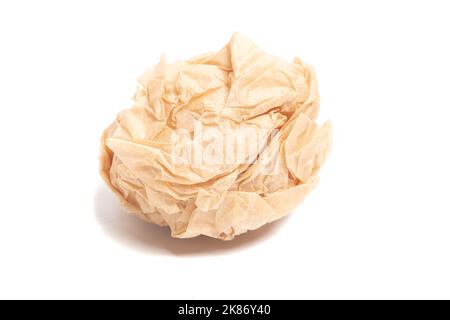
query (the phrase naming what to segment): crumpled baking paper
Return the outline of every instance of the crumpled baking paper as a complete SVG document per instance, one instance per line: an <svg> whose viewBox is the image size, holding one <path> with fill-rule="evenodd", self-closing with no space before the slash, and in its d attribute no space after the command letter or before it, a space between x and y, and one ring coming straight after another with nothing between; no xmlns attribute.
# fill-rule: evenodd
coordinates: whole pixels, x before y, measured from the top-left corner
<svg viewBox="0 0 450 320"><path fill-rule="evenodd" d="M228 241L249 230L253 230L283 217L292 211L318 183L318 172L329 152L331 137L331 124L327 122L321 126L315 123L319 106L318 87L313 69L296 57L291 63L265 53L242 35L234 34L226 46L219 51L198 56L189 60L168 64L162 56L160 63L140 77L134 106L119 113L114 123L103 132L101 150L101 175L128 211L151 223L169 227L173 237L188 238L203 235ZM219 157L208 162L196 161L192 153L203 154L189 148L187 153L173 151L194 146L208 148L209 139L194 141L195 130L203 126L219 135L220 147L234 157L234 161L227 161ZM250 127L264 143L262 147L255 141L248 142L254 152L241 148L238 156L235 145L220 135ZM187 136L176 140L178 130ZM266 161L259 161L264 151Z"/></svg>

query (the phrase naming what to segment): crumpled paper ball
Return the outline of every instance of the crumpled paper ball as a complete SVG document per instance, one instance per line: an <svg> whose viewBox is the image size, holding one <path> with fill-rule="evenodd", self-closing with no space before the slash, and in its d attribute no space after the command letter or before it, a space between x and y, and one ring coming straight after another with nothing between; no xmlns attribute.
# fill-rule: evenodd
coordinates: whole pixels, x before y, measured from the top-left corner
<svg viewBox="0 0 450 320"><path fill-rule="evenodd" d="M166 63L164 56L157 65L138 79L139 84L132 107L119 113L115 122L103 132L101 150L101 175L120 200L126 210L149 222L170 227L172 237L187 238L202 235L227 240L281 218L294 210L318 182L318 172L329 152L331 137L331 127L329 121L320 126L315 123L319 106L318 90L315 73L311 67L296 57L291 63L265 53L242 35L234 34L228 43L220 51L201 55L186 61Z"/></svg>

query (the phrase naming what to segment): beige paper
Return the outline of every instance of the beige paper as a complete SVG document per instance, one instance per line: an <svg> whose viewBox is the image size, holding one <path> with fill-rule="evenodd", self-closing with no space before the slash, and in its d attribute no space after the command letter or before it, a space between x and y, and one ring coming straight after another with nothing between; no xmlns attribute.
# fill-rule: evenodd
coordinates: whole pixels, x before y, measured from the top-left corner
<svg viewBox="0 0 450 320"><path fill-rule="evenodd" d="M128 211L150 222L163 226L169 226L173 237L186 238L204 235L225 240L278 219L293 211L318 182L318 172L330 150L331 128L329 121L320 127L315 122L318 113L319 99L316 78L313 69L297 58L291 63L266 54L242 35L234 34L228 44L218 52L202 55L186 61L167 64L163 57L160 63L140 77L134 106L120 113L114 123L103 132L101 152L101 175Z"/></svg>

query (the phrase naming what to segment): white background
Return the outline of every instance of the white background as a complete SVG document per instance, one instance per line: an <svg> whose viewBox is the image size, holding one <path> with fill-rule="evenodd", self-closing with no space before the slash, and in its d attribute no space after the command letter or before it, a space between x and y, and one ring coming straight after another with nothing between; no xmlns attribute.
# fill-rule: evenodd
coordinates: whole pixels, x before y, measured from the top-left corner
<svg viewBox="0 0 450 320"><path fill-rule="evenodd" d="M450 77L449 6L447 1L222 1L5 1L0 2L0 136L0 298L382 298L450 298L450 151ZM204 237L190 240L171 239L167 231L143 222L125 214L98 175L99 139L102 131L120 110L131 106L137 78L145 69L158 62L161 53L166 53L170 61L220 49L229 39L233 31L240 31L267 52L291 60L296 54L316 68L322 100L320 122L331 118L334 128L334 144L329 158L321 173L321 183L295 212L281 221L226 243Z"/></svg>

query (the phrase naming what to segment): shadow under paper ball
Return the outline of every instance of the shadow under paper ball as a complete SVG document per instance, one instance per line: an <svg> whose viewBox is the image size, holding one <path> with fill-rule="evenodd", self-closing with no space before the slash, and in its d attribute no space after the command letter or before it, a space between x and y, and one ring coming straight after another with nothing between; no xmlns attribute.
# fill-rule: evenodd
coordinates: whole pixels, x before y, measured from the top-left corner
<svg viewBox="0 0 450 320"><path fill-rule="evenodd" d="M267 239L285 222L287 218L268 224L257 230L248 232L238 236L234 239L229 241L224 241L204 236L187 239L179 239L171 237L169 228L163 228L146 222L125 211L121 206L119 201L112 192L106 186L100 185L96 193L94 200L94 211L98 222L106 234L114 240L120 243L148 253L159 254L189 255L212 254L222 253L243 248Z"/></svg>

